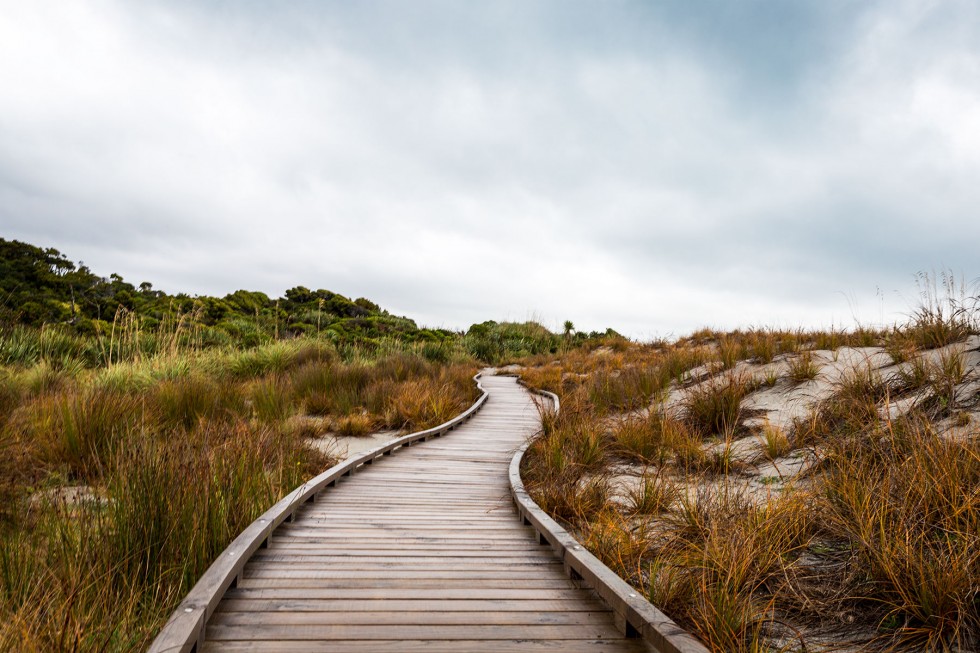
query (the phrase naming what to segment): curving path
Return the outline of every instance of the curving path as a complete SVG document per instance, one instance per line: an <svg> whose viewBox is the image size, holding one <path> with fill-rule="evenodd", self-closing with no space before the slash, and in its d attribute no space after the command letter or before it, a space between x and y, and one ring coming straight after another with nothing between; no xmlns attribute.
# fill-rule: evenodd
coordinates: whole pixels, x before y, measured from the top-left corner
<svg viewBox="0 0 980 653"><path fill-rule="evenodd" d="M537 411L527 392L510 377L485 377L480 381L491 397L481 411L449 435L384 458L299 509L292 520L277 527L267 546L252 554L236 586L228 590L207 623L203 652L279 651L427 651L637 651L650 651L642 639L625 639L615 625L612 611L590 590L567 577L563 564L515 514L507 470L515 451L541 426Z"/></svg>

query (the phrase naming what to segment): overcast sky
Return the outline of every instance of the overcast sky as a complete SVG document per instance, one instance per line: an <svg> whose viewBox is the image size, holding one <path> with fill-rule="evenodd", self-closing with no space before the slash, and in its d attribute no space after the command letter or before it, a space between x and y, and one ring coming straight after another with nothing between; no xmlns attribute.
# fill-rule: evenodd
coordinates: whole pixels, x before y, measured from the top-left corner
<svg viewBox="0 0 980 653"><path fill-rule="evenodd" d="M898 320L915 300L915 273L950 269L970 282L980 275L980 2L755 0L435 2L0 0L0 236L55 248L106 276L111 272L173 292L222 295L244 287L277 296L296 284L364 297L426 325L465 328L475 321L536 319L555 329L567 318L583 331L611 327L637 338L683 335L700 326L847 326Z"/></svg>

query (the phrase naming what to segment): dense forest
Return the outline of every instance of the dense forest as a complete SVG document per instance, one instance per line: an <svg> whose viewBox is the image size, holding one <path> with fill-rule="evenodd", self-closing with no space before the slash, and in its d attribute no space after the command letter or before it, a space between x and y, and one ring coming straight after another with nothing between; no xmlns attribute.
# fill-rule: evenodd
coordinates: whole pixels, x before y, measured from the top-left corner
<svg viewBox="0 0 980 653"><path fill-rule="evenodd" d="M535 322L514 323L489 320L472 325L466 332L420 327L410 318L393 315L365 297L353 299L329 290L295 286L276 299L257 291L237 290L222 297L169 294L144 281L137 286L114 273L102 277L81 262L76 263L56 249L0 238L0 364L32 364L42 358L57 366L68 352L71 361L93 366L155 354L163 350L225 348L247 349L277 341L305 337L329 342L340 348L374 349L388 345L415 346L430 361L445 362L463 355L491 365L524 356L555 352L572 343L622 337L610 328L603 332L576 332L570 320L560 335ZM64 343L72 339L71 348L35 346L38 330L49 342Z"/></svg>
<svg viewBox="0 0 980 653"><path fill-rule="evenodd" d="M451 331L420 329L408 318L393 316L366 298L351 299L325 289L311 290L302 286L291 287L282 298L271 298L262 292L238 290L223 297L193 296L182 293L171 295L156 289L146 280L136 286L114 273L106 277L99 276L82 263L76 264L58 250L0 238L0 323L39 326L47 324L65 325L80 335L96 335L110 332L113 323L132 315L138 316L141 328L150 332L168 321L194 323L206 343L223 345L230 340L249 347L270 339L318 332L338 341L368 339L394 334L405 339L439 341L451 336Z"/></svg>

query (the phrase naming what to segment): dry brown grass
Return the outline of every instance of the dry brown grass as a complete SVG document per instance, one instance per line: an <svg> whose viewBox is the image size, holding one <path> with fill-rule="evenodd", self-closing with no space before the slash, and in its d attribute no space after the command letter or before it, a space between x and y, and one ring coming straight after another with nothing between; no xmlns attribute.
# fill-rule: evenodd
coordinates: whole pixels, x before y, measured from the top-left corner
<svg viewBox="0 0 980 653"><path fill-rule="evenodd" d="M789 363L790 377L794 382L799 383L815 379L819 373L819 369L813 358L812 352L808 350L802 352L790 359Z"/></svg>
<svg viewBox="0 0 980 653"><path fill-rule="evenodd" d="M468 407L476 396L472 366L433 364L420 355L362 356L343 364L331 348L296 340L232 354L183 355L113 365L112 369L70 373L45 367L0 374L0 650L51 651L127 651L144 649L175 605L234 536L285 493L332 464L334 460L306 444L307 437L318 432L304 412L314 407L349 433L361 433L390 419L400 425L422 427L438 423ZM65 486L83 486L78 503L54 499Z"/></svg>
<svg viewBox="0 0 980 653"><path fill-rule="evenodd" d="M934 311L900 334L904 340L888 350L902 349L903 375L887 379L869 361L843 373L832 394L788 432L767 422L758 434L761 450L769 460L783 459L796 447L808 447L817 464L797 478L781 478L777 486L748 492L732 446L742 432L742 402L756 382L735 372L744 357L763 363L780 354L794 352L787 377L794 382L813 379L818 372L811 349L885 344L895 331L864 329L818 333L756 331L726 334L706 330L674 344L643 350L626 349L602 357L566 351L558 364L542 359L524 378L549 384L573 414L550 419L542 438L531 444L524 472L532 493L547 510L573 527L590 550L715 651L813 650L819 644L848 645L856 650L973 651L980 641L980 431L953 439L934 429L935 419L964 414L957 388L969 377L955 348L926 363L920 349L948 343L973 329L951 324L948 313L931 322ZM611 501L606 469L611 461L644 470L642 480ZM650 395L626 381L610 384L610 376L644 366L645 377L663 379L664 387ZM926 397L905 417L888 417L888 407L897 395L916 389ZM668 389L682 394L680 410L667 410L660 401ZM718 373L686 379L686 371L711 361ZM709 436L723 436L725 446L703 442ZM973 422L960 418L956 423L966 428ZM621 393L637 391L636 402Z"/></svg>
<svg viewBox="0 0 980 653"><path fill-rule="evenodd" d="M728 371L690 388L684 400L685 419L693 430L705 437L716 435L727 437L735 433L739 427L742 414L741 402L757 385L756 381L747 375Z"/></svg>
<svg viewBox="0 0 980 653"><path fill-rule="evenodd" d="M335 432L343 436L360 437L368 435L374 431L376 427L376 422L370 415L363 413L358 413L337 418L333 423L332 427Z"/></svg>

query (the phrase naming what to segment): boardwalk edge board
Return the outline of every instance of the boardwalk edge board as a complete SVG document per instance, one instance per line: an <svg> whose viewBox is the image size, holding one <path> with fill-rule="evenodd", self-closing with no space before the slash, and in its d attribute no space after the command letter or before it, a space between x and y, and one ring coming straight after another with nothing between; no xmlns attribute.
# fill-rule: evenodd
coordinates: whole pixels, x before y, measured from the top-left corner
<svg viewBox="0 0 980 653"><path fill-rule="evenodd" d="M607 603L616 615L616 625L627 637L641 637L659 653L709 653L708 649L656 607L581 545L571 534L553 519L534 501L526 490L520 474L520 469L524 454L530 445L530 440L517 450L510 464L509 474L512 496L521 520L535 529L542 544L548 543L562 561L569 576L586 583ZM550 399L556 413L561 405L558 396L553 393L529 388L531 392ZM519 379L522 386L528 386Z"/></svg>
<svg viewBox="0 0 980 653"><path fill-rule="evenodd" d="M342 478L351 476L360 468L383 456L391 455L404 447L444 435L467 421L483 407L489 395L480 382L481 373L473 378L481 395L465 412L438 426L403 436L334 466L293 490L242 531L211 565L176 609L148 649L148 653L196 653L203 645L206 623L228 589L237 585L245 565L254 553L265 546L276 528L284 522L291 521L296 509L315 498L319 493L337 484Z"/></svg>

